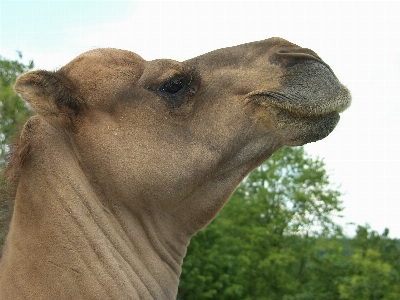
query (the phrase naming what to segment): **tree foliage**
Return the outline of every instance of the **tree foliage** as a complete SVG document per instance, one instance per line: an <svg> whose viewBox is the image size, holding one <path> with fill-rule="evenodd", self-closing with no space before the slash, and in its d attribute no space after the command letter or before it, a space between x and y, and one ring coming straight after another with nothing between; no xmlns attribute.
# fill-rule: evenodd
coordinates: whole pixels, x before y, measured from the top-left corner
<svg viewBox="0 0 400 300"><path fill-rule="evenodd" d="M13 87L18 76L30 70L34 67L33 60L26 65L20 61L23 55L19 53L20 60L9 60L0 56L0 136L0 156L3 157L7 153L8 145L12 142L19 130L21 125L22 125L32 113L26 103L14 92Z"/></svg>
<svg viewBox="0 0 400 300"><path fill-rule="evenodd" d="M0 56L0 168L3 169L6 163L6 157L10 150L10 145L15 138L20 128L31 114L31 111L27 105L14 91L13 87L18 76L32 69L34 65L32 61L27 64L21 62L23 54L19 53L19 60L10 60ZM0 174L0 186L2 199L0 199L0 249L3 244L12 210L12 205L10 201L5 201L4 182L3 178Z"/></svg>
<svg viewBox="0 0 400 300"><path fill-rule="evenodd" d="M250 299L255 300L268 299L300 300L333 299L400 299L398 270L400 249L398 242L387 237L388 231L380 235L366 227L359 226L355 239L349 239L343 236L341 227L334 223L334 218L342 209L338 187L332 186L322 160L310 158L301 148L283 148L276 153L264 164L253 172L243 181L219 215L210 225L193 237L184 261L178 299Z"/></svg>
<svg viewBox="0 0 400 300"><path fill-rule="evenodd" d="M189 247L182 274L181 295L182 299L268 299L283 299L284 296L296 293L304 283L304 276L307 271L306 266L316 237L340 233L340 228L332 220L332 216L342 210L339 191L331 186L323 161L309 157L302 148L291 148L287 147L278 151L264 164L253 172L243 181L219 215L209 226L194 237Z"/></svg>
<svg viewBox="0 0 400 300"><path fill-rule="evenodd" d="M372 231L369 227L358 226L356 238L352 241L354 252L350 264L349 272L342 279L339 289L341 299L369 299L373 300L378 299L392 300L396 299L400 299L400 251L399 242L388 238L389 230L386 229L381 236L376 231Z"/></svg>

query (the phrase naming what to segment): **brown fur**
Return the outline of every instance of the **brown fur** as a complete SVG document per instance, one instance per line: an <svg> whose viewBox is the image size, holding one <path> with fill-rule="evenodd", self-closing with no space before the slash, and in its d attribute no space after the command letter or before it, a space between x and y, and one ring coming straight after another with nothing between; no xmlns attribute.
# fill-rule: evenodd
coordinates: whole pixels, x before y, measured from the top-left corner
<svg viewBox="0 0 400 300"><path fill-rule="evenodd" d="M31 131L34 121L33 119L29 119L26 123L23 130L20 135L16 143L12 147L12 152L11 159L6 168L4 174L5 174L6 182L9 186L9 189L15 190L12 187L16 186L18 182L21 168L24 163L25 159L29 156L31 145L30 140L32 135Z"/></svg>
<svg viewBox="0 0 400 300"><path fill-rule="evenodd" d="M283 145L299 145L323 138L333 130L339 119L339 113L350 105L350 94L339 82L328 66L312 50L301 48L278 37L266 40L214 51L182 63L170 60L145 61L135 53L113 49L97 49L82 54L57 72L35 71L22 75L14 87L37 113L24 127L8 172L10 180L15 182L16 190L14 213L0 266L0 299L175 299L182 262L191 236L211 222L242 178Z"/></svg>

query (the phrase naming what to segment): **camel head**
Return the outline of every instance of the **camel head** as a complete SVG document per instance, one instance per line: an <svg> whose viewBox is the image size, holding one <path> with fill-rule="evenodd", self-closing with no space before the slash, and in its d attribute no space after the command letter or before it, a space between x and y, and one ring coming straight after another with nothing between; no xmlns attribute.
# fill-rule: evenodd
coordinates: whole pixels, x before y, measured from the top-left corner
<svg viewBox="0 0 400 300"><path fill-rule="evenodd" d="M132 52L114 49L96 49L82 54L56 72L35 71L24 74L18 79L15 89L31 106L37 114L27 124L21 135L21 140L27 140L29 152L22 156L20 185L25 173L36 168L36 177L52 174L46 185L56 184L60 191L66 189L68 183L80 178L74 191L83 196L69 196L72 191L57 194L61 201L94 201L106 211L109 216L97 217L106 223L110 232L121 225L129 237L143 239L149 250L159 254L165 250L181 264L190 237L213 219L241 180L275 151L285 145L294 146L316 141L326 137L337 125L340 113L350 105L350 92L340 83L331 69L316 53L279 38L260 41L214 51L183 62L164 59L146 61ZM39 185L32 186L32 193L46 193ZM94 218L88 213L87 218Z"/></svg>

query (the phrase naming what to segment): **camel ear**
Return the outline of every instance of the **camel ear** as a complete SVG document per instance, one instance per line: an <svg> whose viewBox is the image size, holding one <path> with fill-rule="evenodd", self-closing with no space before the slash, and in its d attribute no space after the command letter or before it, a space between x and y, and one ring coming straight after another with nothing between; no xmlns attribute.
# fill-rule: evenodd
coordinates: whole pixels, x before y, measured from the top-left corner
<svg viewBox="0 0 400 300"><path fill-rule="evenodd" d="M46 117L47 116L55 117L69 115L67 116L77 115L82 108L82 102L72 89L66 85L66 80L58 73L45 71L39 70L41 71L32 71L24 74L19 77L14 87L15 91L20 94L23 99L29 103L35 112Z"/></svg>

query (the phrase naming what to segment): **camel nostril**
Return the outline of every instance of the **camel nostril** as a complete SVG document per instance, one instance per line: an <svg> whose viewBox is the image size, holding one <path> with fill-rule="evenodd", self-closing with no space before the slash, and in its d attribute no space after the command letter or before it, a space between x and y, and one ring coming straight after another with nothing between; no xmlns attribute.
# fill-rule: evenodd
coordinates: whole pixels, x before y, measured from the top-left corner
<svg viewBox="0 0 400 300"><path fill-rule="evenodd" d="M315 59L320 60L322 59L313 51L309 49L305 48L299 48L301 47L297 48L282 48L277 51L277 54L280 55L295 57L300 57L298 58L307 57Z"/></svg>
<svg viewBox="0 0 400 300"><path fill-rule="evenodd" d="M313 60L322 63L324 63L320 57L313 51L309 49L305 48L295 47L281 47L275 51L270 57L271 63L278 64L282 65L286 67L289 67L303 61L309 60Z"/></svg>

